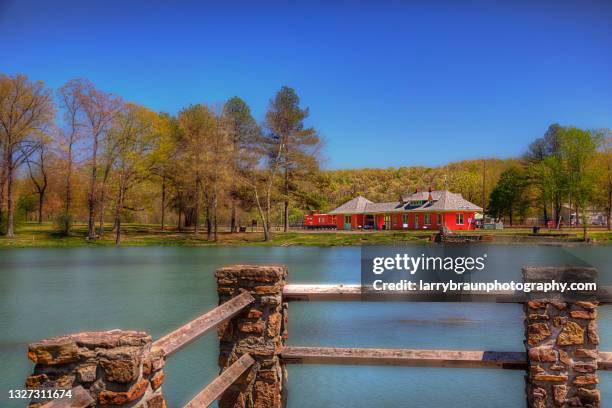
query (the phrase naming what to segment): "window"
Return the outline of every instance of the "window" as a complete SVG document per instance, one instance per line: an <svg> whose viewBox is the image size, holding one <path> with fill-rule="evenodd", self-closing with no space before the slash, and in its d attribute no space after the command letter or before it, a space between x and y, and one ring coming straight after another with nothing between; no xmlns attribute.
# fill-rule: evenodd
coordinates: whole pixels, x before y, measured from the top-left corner
<svg viewBox="0 0 612 408"><path fill-rule="evenodd" d="M430 225L431 223L431 215L429 214L425 214L424 217L424 224L426 225Z"/></svg>
<svg viewBox="0 0 612 408"><path fill-rule="evenodd" d="M391 223L390 217L389 215L385 215L384 218L384 229L389 231Z"/></svg>
<svg viewBox="0 0 612 408"><path fill-rule="evenodd" d="M463 225L464 223L464 214L462 213L457 213L456 216L456 224L459 225Z"/></svg>
<svg viewBox="0 0 612 408"><path fill-rule="evenodd" d="M414 218L414 228L418 228L419 226L419 222L418 215L415 215Z"/></svg>
<svg viewBox="0 0 612 408"><path fill-rule="evenodd" d="M403 227L407 227L408 223L408 216L407 214L403 214L402 217L402 224L405 226Z"/></svg>
<svg viewBox="0 0 612 408"><path fill-rule="evenodd" d="M345 224L349 224L351 223L351 219L350 215L345 215L344 218L344 222Z"/></svg>
<svg viewBox="0 0 612 408"><path fill-rule="evenodd" d="M442 224L442 216L441 214L437 214L437 224L440 225Z"/></svg>

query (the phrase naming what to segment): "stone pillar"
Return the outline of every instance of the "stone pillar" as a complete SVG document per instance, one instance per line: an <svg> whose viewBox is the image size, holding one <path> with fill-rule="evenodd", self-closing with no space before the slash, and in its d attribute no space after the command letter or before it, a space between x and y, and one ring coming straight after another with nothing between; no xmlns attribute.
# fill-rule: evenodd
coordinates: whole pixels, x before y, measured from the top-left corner
<svg viewBox="0 0 612 408"><path fill-rule="evenodd" d="M257 362L240 377L223 395L219 402L219 408L280 408L283 404L281 394L285 391L284 386L287 375L286 370L279 357L287 335L287 304L282 301L282 291L287 277L287 266L257 265L234 265L217 269L216 276L218 285L219 305L245 291L249 292L255 299L254 303L247 307L240 313L219 327L220 348L219 365L222 372L247 352Z"/></svg>
<svg viewBox="0 0 612 408"><path fill-rule="evenodd" d="M113 330L102 332L87 332L46 339L29 345L28 356L35 364L34 373L27 378L25 386L29 389L71 389L80 385L89 392L95 402L95 407L111 406L116 407L151 408L165 408L165 403L161 386L164 380L164 357L160 351L151 351L152 338L145 332ZM32 401L29 408L38 407L48 400Z"/></svg>
<svg viewBox="0 0 612 408"><path fill-rule="evenodd" d="M598 382L597 367L599 339L596 320L598 303L593 294L572 294L570 299L558 294L537 294L525 304L526 347L528 358L528 372L526 378L526 386L528 407L532 408L585 407L596 408L600 407L600 393L597 387ZM563 267L556 268L523 268L525 282L548 281L554 279L558 282L578 282L595 281L597 271L591 268Z"/></svg>

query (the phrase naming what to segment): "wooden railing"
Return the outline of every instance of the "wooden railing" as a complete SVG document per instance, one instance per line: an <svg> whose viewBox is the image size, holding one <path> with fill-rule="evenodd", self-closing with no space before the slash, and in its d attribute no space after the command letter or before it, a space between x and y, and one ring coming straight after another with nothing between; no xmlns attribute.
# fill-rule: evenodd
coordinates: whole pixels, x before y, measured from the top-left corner
<svg viewBox="0 0 612 408"><path fill-rule="evenodd" d="M387 300L402 299L426 300L429 298L436 299L440 299L440 293L429 291L391 292L387 291L383 292L369 289L364 290L361 284L288 284L283 289L283 298L287 301L357 301L364 300L364 296L371 296L374 300L376 296L383 297ZM512 291L472 291L460 296L466 296L472 301L504 303L523 303L530 299L525 294ZM605 286L598 289L597 296L601 304L612 303L612 286ZM456 298L458 295L449 295Z"/></svg>
<svg viewBox="0 0 612 408"><path fill-rule="evenodd" d="M162 349L166 357L171 355L183 347L205 334L214 329L220 324L239 313L243 309L255 300L249 293L245 292L240 295L235 297L212 310L208 312L155 341L152 347Z"/></svg>
<svg viewBox="0 0 612 408"><path fill-rule="evenodd" d="M247 291L239 295L166 335L154 342L152 348L158 348L164 351L166 358L182 348L220 325L237 314L255 300ZM249 354L245 354L204 388L191 400L183 408L207 407L222 395L225 390L235 382L237 378L253 365L254 361Z"/></svg>
<svg viewBox="0 0 612 408"><path fill-rule="evenodd" d="M303 347L285 346L279 355L284 364L356 364L475 368L520 369L524 370L528 365L526 352L447 350L431 350L363 348ZM253 295L258 287L249 287L246 291L237 284L237 295L217 307L153 342L152 350L162 350L165 357L169 357L188 344L236 316L255 301ZM350 301L361 300L364 294L361 285L337 285L283 285L282 290L282 301L327 301L331 300ZM198 408L208 406L221 397L235 381L255 364L255 359L246 352L193 397L183 408ZM43 408L84 408L90 406L94 401L86 390L79 386L74 388L72 398L55 400L45 404ZM525 297L510 292L486 293L473 292L469 294L471 299L514 303L525 302ZM612 352L599 352L597 370L612 370ZM600 290L600 298L609 303L612 288L607 287ZM431 293L413 293L414 297L426 299Z"/></svg>

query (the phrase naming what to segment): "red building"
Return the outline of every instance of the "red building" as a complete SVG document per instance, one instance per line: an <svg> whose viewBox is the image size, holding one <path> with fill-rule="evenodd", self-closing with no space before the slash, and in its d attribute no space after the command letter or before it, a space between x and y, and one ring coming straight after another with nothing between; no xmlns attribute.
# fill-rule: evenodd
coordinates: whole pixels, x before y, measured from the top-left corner
<svg viewBox="0 0 612 408"><path fill-rule="evenodd" d="M337 228L346 230L355 229L400 230L439 229L442 225L451 230L470 230L475 228L474 220L476 212L482 212L482 208L464 199L461 195L444 190L418 192L402 197L399 202L374 203L361 196L355 198L342 205L329 213L336 216Z"/></svg>

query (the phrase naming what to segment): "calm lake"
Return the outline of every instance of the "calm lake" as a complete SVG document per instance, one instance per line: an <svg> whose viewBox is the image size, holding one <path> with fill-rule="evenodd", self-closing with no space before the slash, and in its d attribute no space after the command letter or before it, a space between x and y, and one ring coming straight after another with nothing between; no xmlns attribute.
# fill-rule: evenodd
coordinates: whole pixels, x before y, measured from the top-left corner
<svg viewBox="0 0 612 408"><path fill-rule="evenodd" d="M25 404L8 399L8 389L20 389L32 366L26 356L27 343L47 337L81 331L119 328L144 330L157 338L217 305L217 297L213 272L217 267L233 263L280 263L289 265L289 283L359 283L360 249L356 247L328 248L300 247L278 248L249 247L201 248L145 247L141 248L13 249L0 251L0 403L4 407L20 407ZM470 303L417 303L339 302L289 304L289 345L361 347L434 348L513 351L523 351L522 306L514 304ZM402 406L473 407L475 398L482 407L525 407L523 371L467 369L314 365L289 365L289 407L397 407ZM165 394L170 408L181 407L217 374L218 343L215 333L210 333L170 358L166 367ZM501 259L504 267L495 274L520 281L520 265L552 265L565 262L554 248L545 246L491 246L486 247L489 258ZM611 268L612 246L567 248L568 255L584 259L601 269ZM612 304L600 307L600 350L612 351ZM600 372L600 386L605 406L612 406L612 372Z"/></svg>

